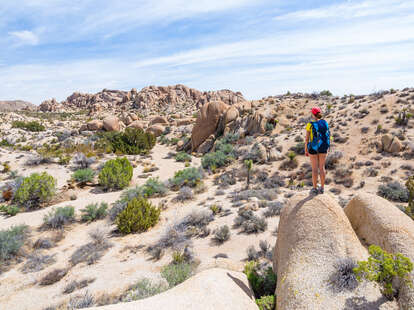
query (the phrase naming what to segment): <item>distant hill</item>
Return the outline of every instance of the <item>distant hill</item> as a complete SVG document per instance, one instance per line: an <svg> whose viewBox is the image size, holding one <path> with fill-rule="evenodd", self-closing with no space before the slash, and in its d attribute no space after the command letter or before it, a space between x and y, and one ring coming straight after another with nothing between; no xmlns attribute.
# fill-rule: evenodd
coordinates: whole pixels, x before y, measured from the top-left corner
<svg viewBox="0 0 414 310"><path fill-rule="evenodd" d="M24 101L20 100L12 100L10 101L0 101L0 112L6 112L24 110L36 110L37 108L38 107L29 102Z"/></svg>

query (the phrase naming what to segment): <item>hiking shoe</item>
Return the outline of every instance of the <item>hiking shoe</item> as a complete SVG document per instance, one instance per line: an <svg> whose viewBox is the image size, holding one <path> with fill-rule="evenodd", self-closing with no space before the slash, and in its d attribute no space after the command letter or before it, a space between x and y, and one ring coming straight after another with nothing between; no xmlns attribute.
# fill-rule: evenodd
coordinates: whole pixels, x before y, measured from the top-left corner
<svg viewBox="0 0 414 310"><path fill-rule="evenodd" d="M318 189L314 188L312 188L310 192L310 195L318 195L319 192Z"/></svg>
<svg viewBox="0 0 414 310"><path fill-rule="evenodd" d="M320 194L324 194L324 188L323 187L319 187L318 191L319 191Z"/></svg>

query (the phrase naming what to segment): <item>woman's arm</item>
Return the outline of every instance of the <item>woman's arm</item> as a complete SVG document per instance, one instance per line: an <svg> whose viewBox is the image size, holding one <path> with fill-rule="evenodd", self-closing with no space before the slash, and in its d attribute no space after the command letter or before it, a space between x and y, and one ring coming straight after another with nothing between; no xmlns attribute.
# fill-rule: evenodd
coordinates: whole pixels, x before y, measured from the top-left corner
<svg viewBox="0 0 414 310"><path fill-rule="evenodd" d="M305 146L305 156L309 156L308 150L308 146L310 134L310 132L306 130Z"/></svg>

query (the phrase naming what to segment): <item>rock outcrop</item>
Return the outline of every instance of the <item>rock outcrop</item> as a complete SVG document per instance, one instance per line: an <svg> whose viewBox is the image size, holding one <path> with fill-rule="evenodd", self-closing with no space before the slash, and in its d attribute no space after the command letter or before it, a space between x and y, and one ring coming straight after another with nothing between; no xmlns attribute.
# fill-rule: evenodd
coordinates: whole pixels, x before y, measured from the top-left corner
<svg viewBox="0 0 414 310"><path fill-rule="evenodd" d="M242 273L218 268L213 268L201 272L175 287L165 292L145 299L132 302L89 308L93 310L136 310L134 309L147 310L163 309L174 310L202 310L223 309L258 310L246 276Z"/></svg>
<svg viewBox="0 0 414 310"><path fill-rule="evenodd" d="M192 143L192 151L196 150L205 140L215 133L220 119L222 117L229 107L228 105L220 101L214 101L206 104L201 107L198 117L192 131L192 135L191 139Z"/></svg>
<svg viewBox="0 0 414 310"><path fill-rule="evenodd" d="M38 109L35 105L29 102L24 101L20 100L10 100L8 101L0 101L0 112L11 112L24 110L28 110L30 111Z"/></svg>
<svg viewBox="0 0 414 310"><path fill-rule="evenodd" d="M381 137L381 150L390 153L399 153L402 149L403 146L402 145L401 141L396 137L389 134L386 134Z"/></svg>
<svg viewBox="0 0 414 310"><path fill-rule="evenodd" d="M370 283L360 285L352 291L338 291L331 279L337 270L335 266L339 260L346 258L357 260L366 259L367 255L366 249L360 243L348 219L342 209L335 200L326 194L313 197L305 194L299 194L290 199L287 205L282 209L274 258L274 269L277 273L277 286L276 293L278 310L323 309L359 309L356 304L359 299L364 298L366 303L375 302L382 297L379 289ZM387 304L383 303L378 309L396 309L394 308L381 308Z"/></svg>
<svg viewBox="0 0 414 310"><path fill-rule="evenodd" d="M118 118L114 116L107 116L103 121L103 126L106 131L120 131L120 123Z"/></svg>
<svg viewBox="0 0 414 310"><path fill-rule="evenodd" d="M360 193L351 200L344 210L359 238L364 239L369 245L374 244L379 246L385 250L392 253L401 253L409 258L414 262L414 222L409 217L388 201L378 196L366 193ZM414 287L403 286L399 295L399 303L402 310L414 309Z"/></svg>

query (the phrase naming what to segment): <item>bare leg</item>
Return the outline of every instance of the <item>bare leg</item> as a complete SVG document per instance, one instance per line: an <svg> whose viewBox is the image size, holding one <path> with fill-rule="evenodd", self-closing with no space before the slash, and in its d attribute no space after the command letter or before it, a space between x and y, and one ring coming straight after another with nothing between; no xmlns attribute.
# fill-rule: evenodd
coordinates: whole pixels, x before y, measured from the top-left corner
<svg viewBox="0 0 414 310"><path fill-rule="evenodd" d="M320 172L321 186L323 190L325 183L325 174L326 176L325 169L325 163L327 154L320 154L322 153L318 154L319 174Z"/></svg>
<svg viewBox="0 0 414 310"><path fill-rule="evenodd" d="M311 162L312 168L312 176L313 188L317 189L318 175L318 155L314 154L316 155L309 154Z"/></svg>

